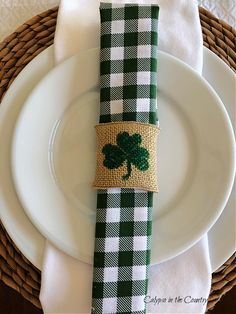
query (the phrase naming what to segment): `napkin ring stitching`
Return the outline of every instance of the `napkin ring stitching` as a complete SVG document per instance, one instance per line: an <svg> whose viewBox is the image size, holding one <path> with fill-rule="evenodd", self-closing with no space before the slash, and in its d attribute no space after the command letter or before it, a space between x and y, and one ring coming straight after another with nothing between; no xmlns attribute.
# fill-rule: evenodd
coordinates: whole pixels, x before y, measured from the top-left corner
<svg viewBox="0 0 236 314"><path fill-rule="evenodd" d="M138 133L131 135L127 132L120 132L116 137L116 146L110 143L103 146L102 152L106 158L103 161L103 165L110 170L118 168L124 164L126 164L127 168L127 174L122 176L122 180L129 180L132 172L132 166L134 166L140 171L147 171L149 167L149 161L148 163L149 155L149 151L145 148L140 146L142 140L142 136Z"/></svg>

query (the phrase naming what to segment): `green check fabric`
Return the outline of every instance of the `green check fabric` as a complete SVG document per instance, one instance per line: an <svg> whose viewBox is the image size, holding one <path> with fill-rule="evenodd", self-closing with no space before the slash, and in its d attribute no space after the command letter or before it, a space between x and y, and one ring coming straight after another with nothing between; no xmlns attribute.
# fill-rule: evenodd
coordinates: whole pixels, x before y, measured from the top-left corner
<svg viewBox="0 0 236 314"><path fill-rule="evenodd" d="M153 193L134 189L109 188L105 190L98 190L97 200L93 284L93 299L92 303L93 313L146 313L144 300L147 292L148 274L150 259L152 221ZM157 28L159 7L154 5L122 4L101 3L100 8L101 23L100 88L100 123L105 123L119 121L135 121L153 124L157 124Z"/></svg>

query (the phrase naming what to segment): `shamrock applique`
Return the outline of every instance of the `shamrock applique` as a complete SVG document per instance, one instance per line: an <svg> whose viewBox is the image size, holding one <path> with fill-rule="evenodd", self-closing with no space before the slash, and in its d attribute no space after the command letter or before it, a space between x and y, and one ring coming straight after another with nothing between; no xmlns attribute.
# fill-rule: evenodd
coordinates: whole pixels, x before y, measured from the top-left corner
<svg viewBox="0 0 236 314"><path fill-rule="evenodd" d="M131 174L132 170L132 165L134 165L137 169L141 171L145 171L149 169L149 164L148 160L149 158L149 154L148 150L140 146L142 139L141 135L136 133L137 134L130 135L126 132L122 132L117 135L116 140L117 145L107 144L103 147L102 152L105 156L103 163L104 166L109 169L116 169L124 165L125 161L127 166L127 174L123 175L122 178L124 180L128 180Z"/></svg>

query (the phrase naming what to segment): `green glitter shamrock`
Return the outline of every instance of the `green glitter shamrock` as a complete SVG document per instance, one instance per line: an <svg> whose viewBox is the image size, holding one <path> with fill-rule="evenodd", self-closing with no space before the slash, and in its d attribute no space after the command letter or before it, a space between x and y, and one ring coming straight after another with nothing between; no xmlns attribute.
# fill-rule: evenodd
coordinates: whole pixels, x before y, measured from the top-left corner
<svg viewBox="0 0 236 314"><path fill-rule="evenodd" d="M117 135L116 140L117 145L107 144L103 147L102 152L105 156L103 163L104 166L109 169L116 169L124 165L125 161L127 164L127 174L121 177L124 180L128 180L131 174L132 170L132 163L139 171L145 171L149 168L148 157L149 159L149 154L148 150L140 146L142 139L141 135L136 133L131 136L126 132L122 132Z"/></svg>

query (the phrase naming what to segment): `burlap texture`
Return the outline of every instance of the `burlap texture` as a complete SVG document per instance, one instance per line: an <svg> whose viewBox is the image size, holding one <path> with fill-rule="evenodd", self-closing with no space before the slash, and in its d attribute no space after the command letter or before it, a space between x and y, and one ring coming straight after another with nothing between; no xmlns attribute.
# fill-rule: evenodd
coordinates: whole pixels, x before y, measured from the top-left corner
<svg viewBox="0 0 236 314"><path fill-rule="evenodd" d="M96 126L97 142L97 163L95 180L93 186L99 189L103 189L115 187L126 188L135 188L148 191L158 192L157 173L157 138L159 133L159 129L157 126L143 123L127 121L129 122L122 122L102 123ZM148 169L144 170L139 170L135 165L131 163L131 174L128 179L124 180L124 177L127 172L128 165L128 160L125 160L122 165L114 169L110 169L103 165L106 157L102 151L104 147L108 144L116 146L119 155L119 146L117 142L117 134L123 134L123 132L127 132L131 138L135 134L139 134L141 137L141 142L139 146L143 148L149 152L148 163Z"/></svg>

